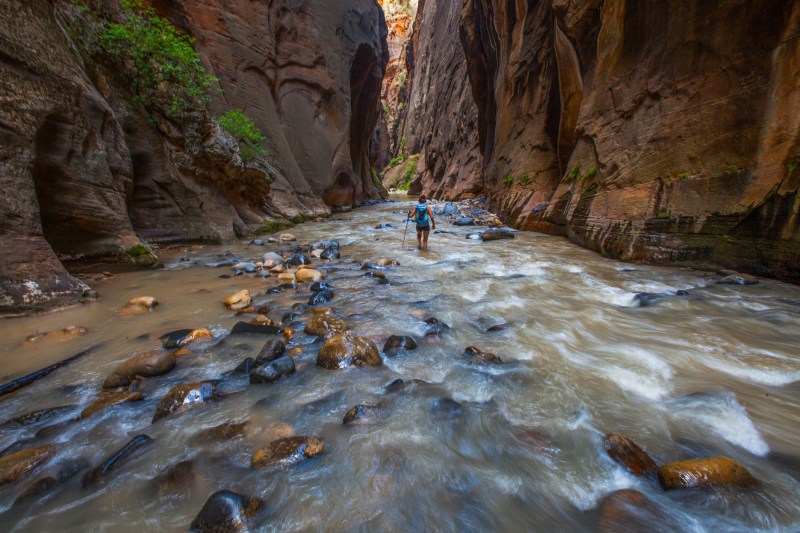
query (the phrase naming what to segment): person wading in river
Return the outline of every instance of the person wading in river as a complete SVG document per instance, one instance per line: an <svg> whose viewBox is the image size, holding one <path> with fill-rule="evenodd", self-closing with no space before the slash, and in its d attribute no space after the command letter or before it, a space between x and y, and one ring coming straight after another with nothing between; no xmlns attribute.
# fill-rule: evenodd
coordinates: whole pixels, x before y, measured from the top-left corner
<svg viewBox="0 0 800 533"><path fill-rule="evenodd" d="M436 228L432 210L428 204L425 195L419 196L419 202L408 214L409 219L413 215L417 230L417 248L427 252L427 247L428 239L431 228Z"/></svg>

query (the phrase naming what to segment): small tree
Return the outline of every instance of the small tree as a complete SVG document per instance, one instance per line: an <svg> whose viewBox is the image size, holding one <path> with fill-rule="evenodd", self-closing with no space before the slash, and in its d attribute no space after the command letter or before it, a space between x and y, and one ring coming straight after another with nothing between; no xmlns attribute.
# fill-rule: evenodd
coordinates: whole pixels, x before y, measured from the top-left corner
<svg viewBox="0 0 800 533"><path fill-rule="evenodd" d="M241 155L244 160L248 162L254 161L259 157L264 157L266 153L264 143L268 140L248 116L241 109L231 109L218 119L221 126L224 130L235 138L239 146Z"/></svg>

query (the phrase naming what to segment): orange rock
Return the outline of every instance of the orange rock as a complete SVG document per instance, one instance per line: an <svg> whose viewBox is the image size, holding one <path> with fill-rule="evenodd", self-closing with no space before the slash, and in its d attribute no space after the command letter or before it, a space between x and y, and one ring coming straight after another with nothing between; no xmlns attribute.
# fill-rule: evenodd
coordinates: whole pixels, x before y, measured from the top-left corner
<svg viewBox="0 0 800 533"><path fill-rule="evenodd" d="M134 392L124 391L126 392L114 393L107 393L103 395L96 401L91 404L82 411L79 417L81 419L86 418L111 406L129 401L141 401L145 399L141 392Z"/></svg>
<svg viewBox="0 0 800 533"><path fill-rule="evenodd" d="M314 437L299 436L279 439L271 443L267 446L256 451L251 460L251 466L255 468L283 463L295 464L309 458L312 458L323 453L325 448L324 443L321 439Z"/></svg>
<svg viewBox="0 0 800 533"><path fill-rule="evenodd" d="M382 364L377 348L373 341L365 338L347 334L338 334L329 338L320 349L316 365L331 370L341 369L350 366L378 366Z"/></svg>
<svg viewBox="0 0 800 533"><path fill-rule="evenodd" d="M287 327L283 329L283 334L286 339L289 340L295 336L296 332L293 328Z"/></svg>
<svg viewBox="0 0 800 533"><path fill-rule="evenodd" d="M658 467L654 461L640 447L630 440L625 437L619 435L609 434L604 437L604 447L609 456L618 463L624 466L633 474L637 476L653 475L657 472Z"/></svg>
<svg viewBox="0 0 800 533"><path fill-rule="evenodd" d="M179 349L172 354L176 357L190 356L194 353L185 348L180 348L182 349Z"/></svg>
<svg viewBox="0 0 800 533"><path fill-rule="evenodd" d="M184 346L200 341L213 339L213 335L211 331L205 328L201 328L194 330L181 340L179 345Z"/></svg>
<svg viewBox="0 0 800 533"><path fill-rule="evenodd" d="M249 306L252 300L249 290L243 290L230 296L224 300L224 304L231 310L236 311L243 309Z"/></svg>
<svg viewBox="0 0 800 533"><path fill-rule="evenodd" d="M759 482L740 464L727 457L714 457L710 458L695 459L671 463L661 467L658 471L658 478L664 490L710 486L753 486Z"/></svg>
<svg viewBox="0 0 800 533"><path fill-rule="evenodd" d="M46 445L24 449L0 458L0 486L6 485L14 482L26 476L42 465L49 461L56 454L56 448L52 445Z"/></svg>

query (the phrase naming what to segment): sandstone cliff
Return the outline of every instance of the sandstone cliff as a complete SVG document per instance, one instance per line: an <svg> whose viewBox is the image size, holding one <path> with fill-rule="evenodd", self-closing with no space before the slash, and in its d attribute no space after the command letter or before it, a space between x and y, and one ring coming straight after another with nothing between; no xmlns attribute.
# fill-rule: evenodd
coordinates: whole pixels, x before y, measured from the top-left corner
<svg viewBox="0 0 800 533"><path fill-rule="evenodd" d="M496 2L488 0L466 0L461 17L461 33L478 114L486 184L492 206L515 226L568 235L572 240L607 255L637 261L714 264L800 282L800 78L800 1L732 0L712 3L609 0L559 0Z"/></svg>
<svg viewBox="0 0 800 533"><path fill-rule="evenodd" d="M102 22L121 18L117 0L74 1L12 0L0 5L0 159L1 163L0 242L5 250L0 263L0 311L7 314L34 311L77 302L87 287L69 275L62 263L109 261L114 263L151 264L157 261L145 241L226 240L251 231L272 220L321 214L332 208L356 205L380 194L371 179L370 139L380 111L380 89L388 54L384 16L374 0L325 1L219 2L155 1L157 12L197 39L196 46L205 65L219 78L220 93L215 93L208 112L190 110L170 117L143 108L130 91L128 64L115 64L95 48ZM268 137L266 161L244 163L233 140L211 118L231 108L243 108Z"/></svg>

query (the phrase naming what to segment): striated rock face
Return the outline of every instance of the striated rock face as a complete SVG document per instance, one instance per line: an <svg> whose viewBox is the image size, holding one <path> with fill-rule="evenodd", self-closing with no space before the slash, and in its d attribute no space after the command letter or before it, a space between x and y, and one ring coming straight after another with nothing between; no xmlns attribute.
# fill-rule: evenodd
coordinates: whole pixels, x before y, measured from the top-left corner
<svg viewBox="0 0 800 533"><path fill-rule="evenodd" d="M796 76L800 62L800 2L735 0L712 4L697 1L674 3L616 0L577 2L564 0L497 2L466 0L461 15L461 34L478 115L486 185L492 206L517 227L564 234L577 243L613 257L662 263L709 263L799 282L800 230L798 215L800 179L800 88Z"/></svg>
<svg viewBox="0 0 800 533"><path fill-rule="evenodd" d="M411 85L401 134L407 151L411 154L420 154L415 175L409 190L413 193L424 193L434 198L445 199L473 197L482 191L483 184L482 163L478 133L478 114L467 75L467 66L464 50L459 39L459 3L440 0L422 0L412 39L409 44L413 58L413 74L409 76Z"/></svg>
<svg viewBox="0 0 800 533"><path fill-rule="evenodd" d="M155 242L232 239L275 219L324 214L332 207L354 206L380 195L371 178L371 136L380 112L381 83L388 56L384 15L373 0L350 0L342 2L280 0L267 3L157 0L152 3L159 13L192 36L205 66L219 78L208 112L187 110L181 117L166 116L135 102L125 63L110 59L96 43L103 21L123 18L116 0L91 0L87 7L68 1L12 0L0 6L0 166L0 184L5 192L0 199L0 242L4 250L0 265L0 313L22 313L75 303L89 287L70 276L62 265L106 262L150 266L159 261L143 241ZM211 119L232 108L242 108L268 137L266 161L254 164L242 161L235 141Z"/></svg>

